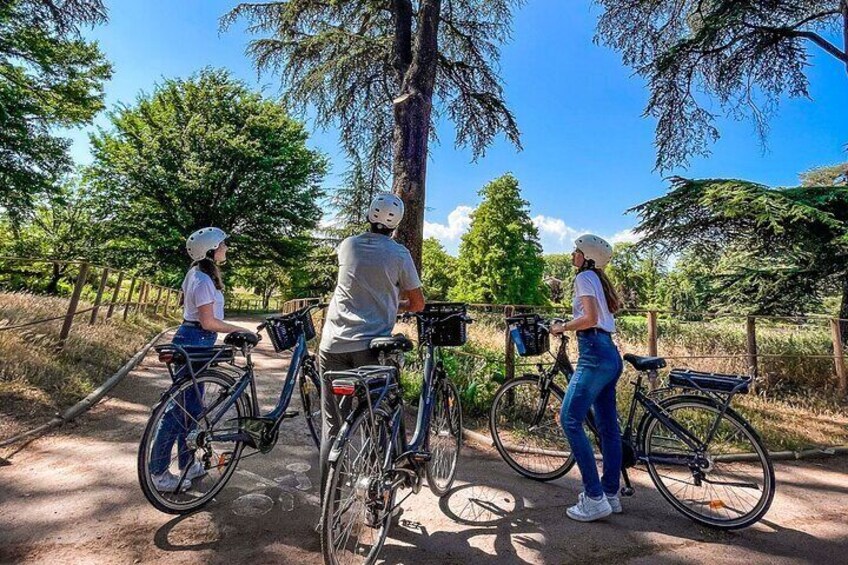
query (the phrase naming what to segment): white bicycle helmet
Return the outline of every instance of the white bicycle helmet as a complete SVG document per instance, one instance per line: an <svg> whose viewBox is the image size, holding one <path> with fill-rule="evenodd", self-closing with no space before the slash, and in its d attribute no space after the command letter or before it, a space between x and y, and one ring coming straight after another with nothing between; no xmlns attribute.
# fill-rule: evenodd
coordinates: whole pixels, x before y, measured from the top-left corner
<svg viewBox="0 0 848 565"><path fill-rule="evenodd" d="M187 238L186 245L186 250L193 261L198 261L205 258L209 251L217 249L223 241L227 239L227 234L221 229L214 227L207 227L196 231Z"/></svg>
<svg viewBox="0 0 848 565"><path fill-rule="evenodd" d="M391 193L383 193L377 195L371 203L367 216L369 222L373 224L380 224L389 229L395 229L399 224L404 214L404 205L401 199L397 196Z"/></svg>
<svg viewBox="0 0 848 565"><path fill-rule="evenodd" d="M595 268L601 268L607 265L611 259L613 251L612 246L605 240L595 235L590 234L586 234L579 237L575 240L575 247L582 252L586 260L593 260Z"/></svg>

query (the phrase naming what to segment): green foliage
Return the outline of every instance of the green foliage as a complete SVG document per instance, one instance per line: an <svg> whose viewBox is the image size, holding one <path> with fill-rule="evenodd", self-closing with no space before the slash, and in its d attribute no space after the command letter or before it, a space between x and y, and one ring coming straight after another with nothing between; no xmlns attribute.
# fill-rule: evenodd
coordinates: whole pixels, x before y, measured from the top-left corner
<svg viewBox="0 0 848 565"><path fill-rule="evenodd" d="M619 291L626 308L645 308L657 305L659 301L660 284L665 274L664 269L659 257L650 249L640 250L635 243L617 243L614 247L612 259L606 269L611 282Z"/></svg>
<svg viewBox="0 0 848 565"><path fill-rule="evenodd" d="M450 292L456 283L457 259L448 254L437 238L431 238L424 239L422 257L422 282L425 295L428 300L447 300Z"/></svg>
<svg viewBox="0 0 848 565"><path fill-rule="evenodd" d="M848 162L835 165L814 168L801 174L800 178L802 186L808 187L823 186L844 186L848 185Z"/></svg>
<svg viewBox="0 0 848 565"><path fill-rule="evenodd" d="M14 228L31 212L37 198L50 193L61 176L70 171L69 140L56 136L54 128L88 124L103 107L103 83L111 77L111 69L96 43L84 41L80 36L80 27L106 22L106 13L102 0L78 0L59 2L44 0L6 0L0 4L0 187L0 211L8 214Z"/></svg>
<svg viewBox="0 0 848 565"><path fill-rule="evenodd" d="M846 294L848 287L848 187L803 187L788 189L772 189L748 181L717 179L694 180L676 179L669 194L633 208L641 216L637 232L642 235L642 245L655 247L666 254L688 250L696 256L719 259L714 273L721 278L714 287L718 302L737 312L768 314L799 314L821 302L822 295L843 288L843 310L847 309Z"/></svg>
<svg viewBox="0 0 848 565"><path fill-rule="evenodd" d="M458 281L451 298L463 301L502 304L543 304L546 299L542 284L542 275L544 267L537 230L530 219L527 202L521 198L518 181L513 175L507 174L491 182L480 191L483 201L472 214L472 221L468 232L463 235L457 265Z"/></svg>
<svg viewBox="0 0 848 565"><path fill-rule="evenodd" d="M475 155L481 155L500 132L518 146L519 132L515 119L505 102L499 73L499 44L509 39L513 7L521 3L517 0L407 0L393 2L300 0L287 2L240 3L221 20L224 29L241 20L247 21L249 33L265 35L252 41L248 49L258 69L279 73L287 101L293 108L314 108L318 127L338 127L342 147L363 182L352 184L361 192L340 191L337 201L344 217L365 195L384 188L391 169L395 121L393 100L411 80L418 87L418 78L411 79L425 58L436 57L435 83L429 95L418 89L417 95L433 98L432 132L437 118L446 117L456 125L456 145L471 147ZM430 38L422 39L424 14L435 10L438 15L437 53L417 49L419 44L429 44Z"/></svg>
<svg viewBox="0 0 848 565"><path fill-rule="evenodd" d="M111 128L92 136L94 161L87 173L103 205L109 209L110 221L104 226L108 244L105 254L111 264L137 266L150 273L170 273L170 283L180 280L188 260L183 250L185 237L198 228L215 225L233 235L231 256L244 264L261 266L270 262L283 267L305 252L307 231L315 227L321 213L315 201L321 194L318 186L327 165L324 157L306 146L307 134L302 124L290 118L281 104L264 98L230 76L226 71L207 69L186 80L166 80L149 95L141 96L134 106L120 106L111 115Z"/></svg>
<svg viewBox="0 0 848 565"><path fill-rule="evenodd" d="M598 25L598 39L622 53L623 62L648 81L651 94L646 113L656 119L657 168L664 170L686 164L691 156L709 154L708 145L720 136L715 124L716 112L709 106L714 102L732 118L751 118L763 137L766 133L769 119L783 96L808 97L809 46L816 46L844 63L848 62L848 55L825 38L845 28L842 0L777 0L766 2L759 0L658 0L646 2L627 0L598 0L604 10Z"/></svg>

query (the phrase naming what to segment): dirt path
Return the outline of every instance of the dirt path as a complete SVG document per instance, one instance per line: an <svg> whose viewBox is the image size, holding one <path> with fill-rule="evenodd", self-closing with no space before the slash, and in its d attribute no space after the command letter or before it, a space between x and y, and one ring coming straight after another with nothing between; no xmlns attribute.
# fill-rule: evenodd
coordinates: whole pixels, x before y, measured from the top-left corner
<svg viewBox="0 0 848 565"><path fill-rule="evenodd" d="M146 503L136 480L136 449L149 409L169 381L155 357L151 356L106 399L72 426L29 444L17 453L1 453L7 463L0 468L0 562L5 563L251 563L320 563L320 546L314 527L318 517L317 458L302 417L284 422L280 443L269 455L247 458L216 502L197 514L182 518L159 513ZM594 524L576 524L563 516L580 488L574 475L544 485L519 478L490 450L465 447L455 489L440 501L426 490L404 502L401 526L392 530L383 555L388 563L526 563L629 562L672 563L695 562L726 563L845 563L848 540L848 459L776 464L778 491L771 510L763 522L743 532L723 533L701 528L678 514L660 497L643 472L635 472L636 495L625 503L625 514ZM262 401L268 407L276 400L285 364L264 341L256 356Z"/></svg>

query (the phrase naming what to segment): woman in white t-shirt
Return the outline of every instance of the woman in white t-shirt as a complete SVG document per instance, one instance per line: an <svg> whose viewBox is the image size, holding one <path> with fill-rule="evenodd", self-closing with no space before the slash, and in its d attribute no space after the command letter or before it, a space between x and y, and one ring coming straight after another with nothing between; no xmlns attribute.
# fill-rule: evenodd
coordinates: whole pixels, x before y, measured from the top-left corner
<svg viewBox="0 0 848 565"><path fill-rule="evenodd" d="M568 517L580 521L593 521L622 511L618 493L622 455L620 432L616 407L616 385L623 369L622 359L611 337L615 330L614 314L621 306L620 299L603 270L612 255L612 248L608 242L594 235L584 235L576 240L572 260L578 271L574 284L573 319L567 323L552 325L551 332L556 334L576 330L579 356L575 372L569 383L561 410L560 420L582 477L584 490L579 497L578 503L567 510ZM592 447L582 426L591 407L594 412L594 418L601 439L603 458L603 479L599 478Z"/></svg>
<svg viewBox="0 0 848 565"><path fill-rule="evenodd" d="M182 283L184 312L182 321L171 343L188 348L212 347L217 339L217 332L228 333L245 329L224 321L224 289L219 265L226 261L227 245L227 234L218 228L210 227L196 231L186 240L187 251L193 262ZM202 410L202 389L199 396L192 390L185 394L182 404L186 410L168 410L158 430L152 451L150 470L155 487L162 492L176 489L180 477L171 472L172 452L175 442L177 446L177 461L180 473L189 467L184 484L187 489L190 485L190 481L206 473L202 464L194 459L194 452L186 445L186 436L191 427L191 421L184 412L188 411L192 416L199 415ZM185 369L176 371L175 380L183 377Z"/></svg>

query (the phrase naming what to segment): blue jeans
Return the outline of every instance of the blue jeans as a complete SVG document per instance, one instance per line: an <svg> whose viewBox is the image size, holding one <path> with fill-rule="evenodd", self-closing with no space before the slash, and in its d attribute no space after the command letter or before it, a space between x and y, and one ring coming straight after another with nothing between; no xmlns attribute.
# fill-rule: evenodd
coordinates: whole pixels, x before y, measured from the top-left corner
<svg viewBox="0 0 848 565"><path fill-rule="evenodd" d="M619 490L622 456L621 439L616 406L616 385L623 369L623 364L618 350L609 334L601 333L578 334L578 346L579 356L576 370L569 383L561 410L560 416L564 431L581 474L585 493L591 498L600 498L603 494L616 495ZM599 478L592 447L582 425L590 409L594 407L594 419L599 432L603 457L603 480Z"/></svg>
<svg viewBox="0 0 848 565"><path fill-rule="evenodd" d="M150 465L150 473L156 475L163 473L169 469L171 460L171 451L176 441L178 448L178 461L180 469L184 469L193 462L194 452L187 448L185 438L193 427L193 418L197 419L203 408L202 399L203 391L200 384L199 397L194 388L187 389L180 398L168 399L169 404L158 428L152 449ZM179 346L212 347L217 339L217 334L194 326L180 325L171 343ZM182 366L174 373L174 382L178 381L189 372L186 366ZM191 419L186 413L191 414Z"/></svg>

